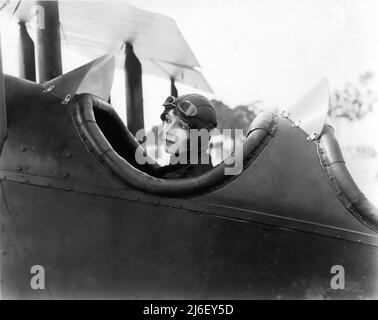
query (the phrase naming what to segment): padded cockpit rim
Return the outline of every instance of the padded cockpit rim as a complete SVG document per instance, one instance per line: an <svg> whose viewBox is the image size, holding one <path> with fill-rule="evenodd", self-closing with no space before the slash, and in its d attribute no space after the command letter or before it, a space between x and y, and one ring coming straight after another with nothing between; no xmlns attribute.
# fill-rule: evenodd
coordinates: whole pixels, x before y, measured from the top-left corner
<svg viewBox="0 0 378 320"><path fill-rule="evenodd" d="M189 197L212 191L226 184L238 176L225 176L224 173L226 166L224 162L198 177L182 179L162 179L151 176L137 169L120 156L117 153L110 145L95 121L93 110L94 105L99 106L103 109L109 108L112 109L110 105L93 95L87 94L82 94L77 96L71 101L70 106L74 124L81 139L88 150L116 180L145 192L167 196L174 196ZM244 158L243 159L244 169L251 164L274 134L276 129L278 120L276 115L270 112L262 112L255 118L256 128L252 126L251 131L242 145Z"/></svg>
<svg viewBox="0 0 378 320"><path fill-rule="evenodd" d="M323 129L323 133L316 142L317 149L321 164L327 176L329 182L332 188L346 209L350 212L360 221L374 231L378 233L378 210L365 196L360 190L350 174L346 166L338 143L334 135L333 127L325 125Z"/></svg>
<svg viewBox="0 0 378 320"><path fill-rule="evenodd" d="M314 142L316 145L317 153L320 160L320 164L331 187L335 194L346 209L365 225L374 231L378 233L378 210L365 196L360 190L350 174L347 168L339 145L334 134L334 129L330 124L325 124L321 132L321 134ZM302 133L305 138L308 134L299 126L295 126L295 123L290 118L286 117L281 114L281 118L288 120L294 128Z"/></svg>

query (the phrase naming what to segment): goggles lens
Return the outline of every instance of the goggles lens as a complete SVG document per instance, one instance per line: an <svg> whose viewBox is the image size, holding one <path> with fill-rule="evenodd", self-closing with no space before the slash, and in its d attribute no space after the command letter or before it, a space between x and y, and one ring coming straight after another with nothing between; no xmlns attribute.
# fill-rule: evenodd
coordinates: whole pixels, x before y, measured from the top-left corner
<svg viewBox="0 0 378 320"><path fill-rule="evenodd" d="M196 115L197 115L197 110L196 106L192 103L188 101L183 101L178 103L178 107L179 109L185 116L192 117Z"/></svg>
<svg viewBox="0 0 378 320"><path fill-rule="evenodd" d="M169 96L169 98L168 96L163 104L163 106L167 107L169 106L173 106L171 107L175 106L176 98L172 96Z"/></svg>
<svg viewBox="0 0 378 320"><path fill-rule="evenodd" d="M192 117L197 115L197 108L194 104L187 100L181 101L177 103L176 97L170 96L169 95L163 104L164 107L169 108L176 108L183 114L188 117Z"/></svg>

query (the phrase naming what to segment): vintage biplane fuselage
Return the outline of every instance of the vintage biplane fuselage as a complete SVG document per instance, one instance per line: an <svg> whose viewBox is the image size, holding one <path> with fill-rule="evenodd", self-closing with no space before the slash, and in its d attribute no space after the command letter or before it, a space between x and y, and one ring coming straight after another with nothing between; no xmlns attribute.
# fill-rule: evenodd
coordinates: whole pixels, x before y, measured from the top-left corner
<svg viewBox="0 0 378 320"><path fill-rule="evenodd" d="M239 175L225 175L226 162L197 178L165 180L148 175L135 161L135 154L140 147L112 107L101 98L101 90L111 90L105 84L97 85L105 73L99 72L95 78L86 68L84 77L77 70L44 85L5 75L6 115L7 131L0 157L1 275L1 293L3 298L210 298L377 298L378 272L378 212L363 195L348 172L332 128L324 123L324 108L312 109L311 102L319 98L315 95L291 113L274 114L264 111L255 118L242 145L243 169ZM45 272L46 290L35 290L30 286L33 265L43 266ZM302 114L310 114L321 130L312 136L305 132L297 116ZM331 288L332 267L339 265L345 270L345 289ZM328 96L324 96L318 101L328 101Z"/></svg>

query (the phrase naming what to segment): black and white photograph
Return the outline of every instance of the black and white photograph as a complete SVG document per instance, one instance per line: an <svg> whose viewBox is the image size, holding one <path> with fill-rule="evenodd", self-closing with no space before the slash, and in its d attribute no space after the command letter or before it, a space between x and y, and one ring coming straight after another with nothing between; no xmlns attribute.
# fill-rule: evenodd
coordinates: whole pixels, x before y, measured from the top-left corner
<svg viewBox="0 0 378 320"><path fill-rule="evenodd" d="M229 319L237 310L237 300L378 300L378 0L186 0L50 1L0 0L0 300L131 300L139 304L133 317L146 316L151 319L188 317L192 318Z"/></svg>

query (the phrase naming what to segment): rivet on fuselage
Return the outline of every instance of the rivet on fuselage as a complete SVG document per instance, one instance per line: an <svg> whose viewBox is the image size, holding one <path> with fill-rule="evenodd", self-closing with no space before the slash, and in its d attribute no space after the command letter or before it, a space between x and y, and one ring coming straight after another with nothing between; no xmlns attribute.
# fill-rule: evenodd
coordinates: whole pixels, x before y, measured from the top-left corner
<svg viewBox="0 0 378 320"><path fill-rule="evenodd" d="M68 104L71 99L71 95L69 94L67 94L63 101L62 100L61 104L64 105Z"/></svg>
<svg viewBox="0 0 378 320"><path fill-rule="evenodd" d="M67 158L67 159L72 157L72 154L70 152L66 151L62 151L62 153L61 153L63 157Z"/></svg>
<svg viewBox="0 0 378 320"><path fill-rule="evenodd" d="M280 115L284 118L288 118L290 115L290 113L285 111L286 110L283 110Z"/></svg>
<svg viewBox="0 0 378 320"><path fill-rule="evenodd" d="M303 121L299 120L295 122L296 123L291 124L291 126L296 128L300 126L302 122Z"/></svg>
<svg viewBox="0 0 378 320"><path fill-rule="evenodd" d="M45 85L47 83L43 83L42 86L43 89L42 92L47 93L48 93L55 89L55 86L53 85L49 86L51 87L46 88Z"/></svg>
<svg viewBox="0 0 378 320"><path fill-rule="evenodd" d="M319 135L315 132L313 133L309 136L307 138L308 141L312 141L316 139L318 136Z"/></svg>

